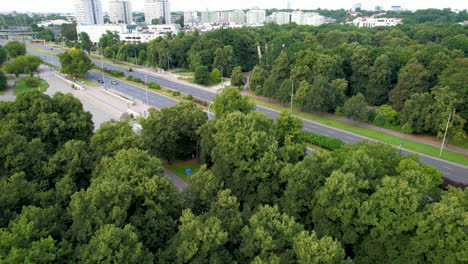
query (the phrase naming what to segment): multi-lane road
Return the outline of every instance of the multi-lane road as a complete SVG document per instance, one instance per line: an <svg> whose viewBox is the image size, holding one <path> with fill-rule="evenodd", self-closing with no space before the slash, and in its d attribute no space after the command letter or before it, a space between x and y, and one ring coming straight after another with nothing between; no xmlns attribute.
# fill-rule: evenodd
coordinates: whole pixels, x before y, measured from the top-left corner
<svg viewBox="0 0 468 264"><path fill-rule="evenodd" d="M140 71L136 69L129 73L126 68L101 61L93 59L93 63L100 67L104 67L111 70L117 70L125 72L125 75L130 75L141 79L145 79L149 82L154 82L164 87L182 92L212 103L216 92L189 84L185 84L162 77L155 74ZM159 109L163 107L171 106L177 104L177 101L159 94L125 82L119 81L117 85L112 85L112 88L129 96L155 107ZM421 161L440 169L446 178L464 184L468 184L468 167L422 154L417 153ZM308 120L304 120L304 130L323 135L340 139L346 142L351 143L366 140L373 140L362 136L338 129L330 127ZM57 57L33 50L28 48L28 53L39 56L46 62L56 66L60 68L60 63ZM97 72L92 71L87 76L88 79L95 81L104 78L106 85L110 85L110 77ZM273 118L277 117L280 114L276 111L265 107L257 106L257 110L266 114ZM49 47L38 44L27 44L58 54L64 51L57 49L51 50ZM403 154L404 154L416 153L408 150L402 149ZM0 41L0 44L4 45L4 41Z"/></svg>

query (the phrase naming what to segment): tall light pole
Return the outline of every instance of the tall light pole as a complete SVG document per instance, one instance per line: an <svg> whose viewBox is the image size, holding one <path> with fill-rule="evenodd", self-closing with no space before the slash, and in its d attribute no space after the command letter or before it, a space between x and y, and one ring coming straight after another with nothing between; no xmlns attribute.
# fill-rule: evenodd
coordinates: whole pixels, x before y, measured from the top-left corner
<svg viewBox="0 0 468 264"><path fill-rule="evenodd" d="M148 89L147 76L145 73L145 77L146 91L146 102L149 107Z"/></svg>
<svg viewBox="0 0 468 264"><path fill-rule="evenodd" d="M447 134L450 121L451 117L452 117L452 113L450 113L448 119L446 126L446 128L443 139L439 155L440 157L442 154L442 153L445 142ZM455 108L453 111L453 116L455 113Z"/></svg>

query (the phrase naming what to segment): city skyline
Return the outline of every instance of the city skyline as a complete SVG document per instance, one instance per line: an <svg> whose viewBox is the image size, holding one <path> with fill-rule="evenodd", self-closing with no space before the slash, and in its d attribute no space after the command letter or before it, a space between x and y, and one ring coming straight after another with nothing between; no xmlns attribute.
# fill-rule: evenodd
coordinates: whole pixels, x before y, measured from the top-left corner
<svg viewBox="0 0 468 264"><path fill-rule="evenodd" d="M421 3L413 3L416 1L402 0L387 1L379 0L337 0L324 3L312 3L306 0L248 0L240 0L233 2L222 2L211 0L201 0L197 1L183 0L172 0L170 3L172 11L186 11L195 10L202 11L207 9L211 11L218 10L247 9L256 7L263 8L274 8L283 9L287 7L290 1L292 9L314 9L318 8L327 9L341 9L339 8L350 9L354 3L362 3L363 8L379 5L388 8L393 5L402 5L403 8L413 10L417 9L438 8L467 9L468 7L465 1L457 0L438 1L436 0L428 0ZM31 0L16 0L18 1L2 3L0 7L0 12L9 12L13 11L24 12L55 12L74 13L73 5L69 1L51 0L44 0L39 2ZM133 11L143 11L144 7L144 0L132 0ZM109 12L109 0L103 0L102 5L105 12Z"/></svg>

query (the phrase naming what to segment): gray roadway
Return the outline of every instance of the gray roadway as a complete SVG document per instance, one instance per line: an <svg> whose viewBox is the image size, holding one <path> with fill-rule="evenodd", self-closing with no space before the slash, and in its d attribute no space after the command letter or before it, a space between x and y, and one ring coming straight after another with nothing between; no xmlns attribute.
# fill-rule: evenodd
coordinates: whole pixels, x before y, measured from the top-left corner
<svg viewBox="0 0 468 264"><path fill-rule="evenodd" d="M169 80L162 77L140 72L134 69L134 72L128 72L126 68L93 59L93 62L98 66L103 66L108 69L123 71L126 76L130 75L144 80L146 75L147 81L157 83L162 86L185 93L209 102L213 101L215 93L207 90ZM419 154L420 160L440 169L447 178L461 183L468 184L468 167L432 157L423 154ZM345 142L352 143L369 139L365 137L310 121L304 119L304 130L323 135L343 140ZM119 80L117 85L109 85L110 77L104 76L105 85L128 95L145 103L147 91L140 87L120 81ZM177 103L177 101L150 91L148 93L148 100L149 104L159 109L166 106L171 106ZM44 61L56 66L61 67L57 57L50 56L34 50L28 49L28 52L41 57ZM276 111L265 107L257 106L257 110L266 114L273 118L280 114ZM103 78L101 73L90 72L86 78L96 81ZM46 49L57 54L64 52L58 49L51 50L47 47L39 44L31 44L39 48ZM403 154L415 153L403 149Z"/></svg>

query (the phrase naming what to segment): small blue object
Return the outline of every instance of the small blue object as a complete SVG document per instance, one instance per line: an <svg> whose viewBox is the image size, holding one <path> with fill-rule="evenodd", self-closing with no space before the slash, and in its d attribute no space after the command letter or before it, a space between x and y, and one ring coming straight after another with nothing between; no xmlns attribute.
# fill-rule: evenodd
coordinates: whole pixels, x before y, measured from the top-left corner
<svg viewBox="0 0 468 264"><path fill-rule="evenodd" d="M191 175L191 171L193 170L190 169L186 169L185 173L186 171L186 175Z"/></svg>
<svg viewBox="0 0 468 264"><path fill-rule="evenodd" d="M400 142L400 145L404 145L404 143L402 142Z"/></svg>

